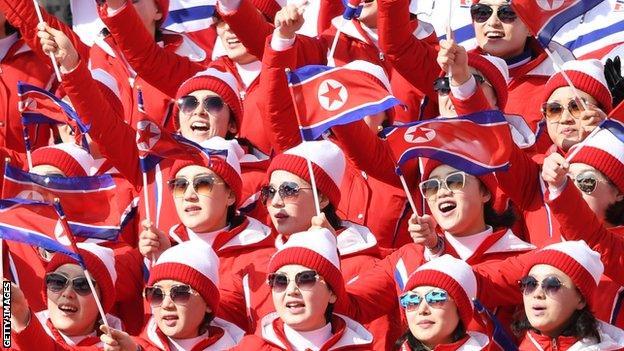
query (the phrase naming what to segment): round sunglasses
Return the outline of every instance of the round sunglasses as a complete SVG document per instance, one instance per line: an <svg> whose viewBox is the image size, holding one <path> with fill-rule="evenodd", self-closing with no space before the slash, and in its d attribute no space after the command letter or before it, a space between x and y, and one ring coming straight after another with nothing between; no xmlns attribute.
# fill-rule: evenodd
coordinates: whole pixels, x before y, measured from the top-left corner
<svg viewBox="0 0 624 351"><path fill-rule="evenodd" d="M579 119L583 110L582 104L576 99L572 99L565 106L558 102L544 102L541 107L541 111L543 116L550 122L557 122L561 119L564 109L568 109L567 110L574 119ZM583 100L587 105L588 103L584 98Z"/></svg>
<svg viewBox="0 0 624 351"><path fill-rule="evenodd" d="M557 277L553 276L549 276L543 279L541 283L534 277L529 275L523 278L518 282L521 292L525 295L529 295L534 293L537 287L541 285L541 287L545 294L551 297L557 293L564 285Z"/></svg>
<svg viewBox="0 0 624 351"><path fill-rule="evenodd" d="M400 296L400 305L408 312L414 311L418 309L420 305L423 300L427 302L428 306L435 308L441 308L449 300L448 293L444 290L439 290L435 289L437 290L432 290L426 293L424 297L412 291L408 291Z"/></svg>
<svg viewBox="0 0 624 351"><path fill-rule="evenodd" d="M294 281L296 286L299 290L308 291L312 289L318 280L320 280L320 277L316 271L312 270L307 270L296 273ZM268 275L267 282L274 292L282 292L286 290L291 280L285 273L272 273Z"/></svg>
<svg viewBox="0 0 624 351"><path fill-rule="evenodd" d="M79 295L83 296L90 295L92 292L89 286L88 280L85 276L81 276L70 278L64 274L56 272L52 272L45 275L45 285L47 289L52 292L57 293L64 291L71 282L72 289ZM96 282L92 280L95 287Z"/></svg>
<svg viewBox="0 0 624 351"><path fill-rule="evenodd" d="M272 185L266 185L261 188L260 197L262 203L266 205L267 201L272 200L278 193L280 197L283 200L291 199L297 197L301 189L302 190L311 190L311 188L304 188L300 187L298 183L292 182L283 182L277 189Z"/></svg>
<svg viewBox="0 0 624 351"><path fill-rule="evenodd" d="M452 192L460 190L464 188L466 180L466 173L461 171L451 173L446 176L441 180L436 178L432 178L424 181L419 184L419 188L421 193L424 198L430 198L437 194L440 188L443 187Z"/></svg>
<svg viewBox="0 0 624 351"><path fill-rule="evenodd" d="M192 183L193 189L197 195L205 196L209 196L212 192L214 185L221 184L226 184L222 182L217 182L214 176L210 175L200 175L193 178ZM175 198L183 198L186 191L188 187L191 183L188 179L181 177L180 177L169 180L167 183L171 192Z"/></svg>
<svg viewBox="0 0 624 351"><path fill-rule="evenodd" d="M577 174L574 178L574 183L578 189L588 195L592 194L595 190L599 182L610 184L611 183L607 180L600 179L592 170L587 170Z"/></svg>
<svg viewBox="0 0 624 351"><path fill-rule="evenodd" d="M215 114L221 111L225 105L225 104L222 98L218 96L207 96L201 101L203 107L208 113ZM195 110L201 102L194 95L187 95L178 99L177 103L180 110L181 111L186 114L189 114Z"/></svg>
<svg viewBox="0 0 624 351"><path fill-rule="evenodd" d="M189 285L173 285L167 294L164 289L158 286L146 287L144 289L144 296L147 302L153 307L161 306L164 300L165 296L169 296L172 301L177 305L183 305L187 303L192 295L196 293Z"/></svg>
<svg viewBox="0 0 624 351"><path fill-rule="evenodd" d="M439 94L445 96L449 94L450 92L450 82L449 77L440 77L434 80L434 91ZM473 76L478 84L480 85L485 83L485 81L484 77L478 74L473 74Z"/></svg>
<svg viewBox="0 0 624 351"><path fill-rule="evenodd" d="M489 5L479 3L471 6L470 11L471 17L474 22L479 23L483 23L489 20L492 15L494 11L493 7ZM496 15L501 22L507 24L513 23L517 19L517 15L514 11L511 5L503 5L498 7L496 11Z"/></svg>

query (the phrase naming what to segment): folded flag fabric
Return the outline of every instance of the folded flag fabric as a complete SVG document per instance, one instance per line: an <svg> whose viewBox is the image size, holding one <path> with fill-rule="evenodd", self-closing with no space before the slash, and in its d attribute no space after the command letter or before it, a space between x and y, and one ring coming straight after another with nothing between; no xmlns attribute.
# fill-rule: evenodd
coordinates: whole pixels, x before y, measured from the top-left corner
<svg viewBox="0 0 624 351"><path fill-rule="evenodd" d="M38 201L23 199L12 198L0 200L0 239L15 241L43 248L47 250L62 253L70 256L77 260L83 267L85 266L81 256L73 251L70 247L62 244L54 238L60 237L65 233L59 219L59 215L51 204Z"/></svg>
<svg viewBox="0 0 624 351"><path fill-rule="evenodd" d="M384 111L401 103L392 95L388 78L382 68L365 61L357 60L340 67L334 67L315 65L309 65L287 73L290 88L300 125L302 136L305 140L314 140L321 136L323 132L336 125L344 125Z"/></svg>
<svg viewBox="0 0 624 351"><path fill-rule="evenodd" d="M106 240L116 240L124 226L134 214L136 205L135 200L128 204L120 204L117 198L116 183L110 175L79 177L43 176L26 172L7 164L5 170L2 198L19 198L38 202L53 203L55 198L59 198L71 228L75 236L79 237ZM90 204L87 211L84 204Z"/></svg>
<svg viewBox="0 0 624 351"><path fill-rule="evenodd" d="M503 114L497 110L490 110L453 118L439 118L386 128L382 132L389 144L397 164L397 173L401 172L399 167L411 159L418 157L424 157L434 159L474 175L480 175L495 171L504 170L508 167L513 142L509 126Z"/></svg>

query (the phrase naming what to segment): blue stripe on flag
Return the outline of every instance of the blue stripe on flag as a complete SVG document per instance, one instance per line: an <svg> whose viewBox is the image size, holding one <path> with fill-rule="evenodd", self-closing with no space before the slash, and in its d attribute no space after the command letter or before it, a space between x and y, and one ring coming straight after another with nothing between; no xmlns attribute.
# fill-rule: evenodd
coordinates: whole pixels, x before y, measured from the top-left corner
<svg viewBox="0 0 624 351"><path fill-rule="evenodd" d="M121 229L120 227L93 226L82 223L72 222L68 222L73 234L80 237L98 239L112 241L116 241L119 236Z"/></svg>
<svg viewBox="0 0 624 351"><path fill-rule="evenodd" d="M541 30L538 34L538 39L545 48L550 42L556 33L566 24L575 18L580 16L591 9L604 1L605 0L579 0L577 3L564 11L551 18Z"/></svg>
<svg viewBox="0 0 624 351"><path fill-rule="evenodd" d="M24 112L21 114L22 120L22 125L43 124L50 124L54 125L59 124L63 124L63 122L58 121L40 113L30 112Z"/></svg>
<svg viewBox="0 0 624 351"><path fill-rule="evenodd" d="M621 141L624 143L624 124L618 121L610 119L607 119L601 123L599 127L608 130Z"/></svg>
<svg viewBox="0 0 624 351"><path fill-rule="evenodd" d="M574 40L568 42L563 45L572 51L613 34L615 34L624 31L624 21L620 21L615 23L611 25L591 32L580 36Z"/></svg>
<svg viewBox="0 0 624 351"><path fill-rule="evenodd" d="M79 255L75 253L68 248L57 241L50 238L41 233L26 230L22 228L17 228L0 222L0 236L2 239L15 241L44 248L50 251L61 252L73 258L82 265L84 265L84 263Z"/></svg>
<svg viewBox="0 0 624 351"><path fill-rule="evenodd" d="M475 33L474 28L472 24L469 24L462 27L453 30L453 33L455 37L455 41L458 43L461 43L468 40L475 38ZM446 34L445 34L438 37L439 40L445 40L446 38Z"/></svg>
<svg viewBox="0 0 624 351"><path fill-rule="evenodd" d="M92 191L114 187L115 183L110 175L93 176L83 177L73 177L43 176L30 173L21 170L10 165L5 166L5 177L10 178L15 181L20 182L30 182L49 189L63 191Z"/></svg>
<svg viewBox="0 0 624 351"><path fill-rule="evenodd" d="M401 165L413 158L418 157L422 157L435 159L443 163L464 171L470 174L477 176L483 175L492 172L508 170L509 166L508 163L495 167L491 167L473 162L469 161L465 157L455 154L443 149L419 147L415 147L405 151L400 157L397 164Z"/></svg>
<svg viewBox="0 0 624 351"><path fill-rule="evenodd" d="M513 340L505 330L501 323L498 319L491 311L481 304L479 300L475 299L474 298L473 303L476 311L481 314L484 314L493 324L492 338L503 350L510 351L514 351L518 350L518 348L513 341Z"/></svg>
<svg viewBox="0 0 624 351"><path fill-rule="evenodd" d="M405 282L404 282L402 277L401 274L397 268L395 268L394 272L394 276L395 280L401 291L404 289Z"/></svg>
<svg viewBox="0 0 624 351"><path fill-rule="evenodd" d="M305 81L319 74L337 68L333 67L330 67L322 65L308 65L288 73L288 82L291 84L300 84Z"/></svg>
<svg viewBox="0 0 624 351"><path fill-rule="evenodd" d="M204 19L210 18L214 16L215 10L215 6L206 5L204 6L198 6L194 7L175 10L169 12L163 26L166 27L177 23L181 23Z"/></svg>
<svg viewBox="0 0 624 351"><path fill-rule="evenodd" d="M351 110L325 121L321 124L318 124L313 127L301 128L301 133L304 140L312 141L318 138L327 130L333 126L347 124L356 121L361 120L363 116L372 115L382 112L392 107L401 103L399 100L391 96L390 96L380 102L371 104L365 107L358 106L355 110Z"/></svg>

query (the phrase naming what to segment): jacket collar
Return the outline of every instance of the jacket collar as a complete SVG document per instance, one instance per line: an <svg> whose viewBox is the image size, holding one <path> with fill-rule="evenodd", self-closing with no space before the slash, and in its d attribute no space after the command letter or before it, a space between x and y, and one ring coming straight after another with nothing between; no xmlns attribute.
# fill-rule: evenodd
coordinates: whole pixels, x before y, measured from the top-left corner
<svg viewBox="0 0 624 351"><path fill-rule="evenodd" d="M469 331L465 337L453 343L449 344L445 344L436 346L432 351L478 351L488 349L489 339L487 335L477 332ZM401 351L410 351L407 340L401 347Z"/></svg>
<svg viewBox="0 0 624 351"><path fill-rule="evenodd" d="M513 252L519 252L531 250L535 248L532 244L526 243L516 236L511 229L502 229L492 233L492 228L488 226L488 229L480 234L490 233L490 235L486 236L483 241L479 244L471 255L465 259L466 262L478 260L485 254ZM455 251L456 257L459 257L453 245L454 242L457 242L457 238L445 232L446 244L450 246L446 249L450 251ZM451 240L448 239L452 236Z"/></svg>
<svg viewBox="0 0 624 351"><path fill-rule="evenodd" d="M254 218L249 217L245 217L242 223L234 228L225 230L218 234L212 245L213 249L218 253L226 250L239 248L243 247L246 248L254 246L260 246L265 244L270 245L271 241L271 229ZM169 236L174 240L179 243L190 240L188 233L187 228L181 224L177 224L170 229Z"/></svg>
<svg viewBox="0 0 624 351"><path fill-rule="evenodd" d="M85 339L81 340L80 342L76 343L69 337L54 328L49 319L49 310L43 310L35 313L35 316L47 334L55 340L70 346L92 346L103 347L103 342L102 344L96 336L97 340L94 339L90 336L85 336ZM119 330L124 330L120 319L110 314L106 314L107 323L108 323L110 327Z"/></svg>
<svg viewBox="0 0 624 351"><path fill-rule="evenodd" d="M377 241L375 237L368 227L363 226L347 221L342 221L342 228L337 236L337 246L341 257L356 253L369 252L377 252L378 250Z"/></svg>
<svg viewBox="0 0 624 351"><path fill-rule="evenodd" d="M244 335L244 331L233 324L219 318L215 318L211 323L209 329L208 338L202 340L189 351L218 350L228 349L237 345ZM169 345L169 338L162 333L158 328L153 315L145 326L145 334L149 342L156 346L162 350L170 350Z"/></svg>
<svg viewBox="0 0 624 351"><path fill-rule="evenodd" d="M373 335L360 324L350 318L334 313L331 323L333 335L323 346L321 350L325 351L334 350L344 347L357 345L361 346L372 345ZM290 350L283 328L283 323L275 311L265 316L261 321L261 329L263 339L284 350Z"/></svg>

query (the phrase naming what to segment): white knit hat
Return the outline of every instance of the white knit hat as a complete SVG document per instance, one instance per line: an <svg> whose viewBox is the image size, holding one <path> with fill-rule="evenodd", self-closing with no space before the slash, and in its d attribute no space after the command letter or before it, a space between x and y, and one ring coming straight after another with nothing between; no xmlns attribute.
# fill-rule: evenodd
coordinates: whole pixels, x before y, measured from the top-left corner
<svg viewBox="0 0 624 351"><path fill-rule="evenodd" d="M471 266L459 259L453 257L447 254L426 263L419 267L415 272L411 274L405 286L404 291L408 291L420 286L431 286L440 288L446 290L456 303L460 317L464 325L468 325L473 317L473 301L477 295L477 281Z"/></svg>
<svg viewBox="0 0 624 351"><path fill-rule="evenodd" d="M179 281L189 285L198 292L214 313L217 310L220 296L218 288L219 282L219 259L211 246L200 240L190 240L176 245L164 251L157 260L150 273L149 286L161 280L169 279Z"/></svg>
<svg viewBox="0 0 624 351"><path fill-rule="evenodd" d="M287 242L274 254L269 263L269 272L275 272L281 267L291 264L298 264L316 270L320 276L322 276L337 296L341 296L344 289L344 281L340 269L340 259L338 253L336 237L327 229L323 228L292 234L289 238Z"/></svg>
<svg viewBox="0 0 624 351"><path fill-rule="evenodd" d="M32 158L33 166L44 165L48 165L53 166L61 170L68 177L87 176L92 174L95 168L95 162L90 153L75 143L70 142L39 148L32 153Z"/></svg>
<svg viewBox="0 0 624 351"><path fill-rule="evenodd" d="M242 186L241 169L239 160L244 154L244 152L236 140L226 140L219 136L215 136L201 143L200 146L213 150L223 150L227 151L227 156L212 156L202 160L205 163L201 163L196 160L176 160L172 165L169 172L170 178L174 178L181 169L188 166L195 165L203 166L210 169L222 178L235 195L236 199L236 204L238 204L242 195Z"/></svg>
<svg viewBox="0 0 624 351"><path fill-rule="evenodd" d="M549 245L535 252L529 264L524 268L527 275L532 267L539 264L544 264L552 266L562 271L568 275L580 291L587 301L591 301L593 293L597 287L604 269L604 267L599 254L591 249L584 241L567 241Z"/></svg>
<svg viewBox="0 0 624 351"><path fill-rule="evenodd" d="M605 175L617 187L620 192L624 192L624 143L617 137L607 129L602 129L593 136L582 143L572 147L569 152L573 152L573 150L579 147L581 148L570 161L570 163L582 163L587 164L595 168Z"/></svg>
<svg viewBox="0 0 624 351"><path fill-rule="evenodd" d="M302 143L273 158L267 172L268 177L276 170L284 170L292 173L309 182L311 181L306 159L311 161L317 188L321 193L328 197L330 202L336 207L340 201L340 187L344 174L346 161L344 154L340 148L335 144L326 140L312 141Z"/></svg>
<svg viewBox="0 0 624 351"><path fill-rule="evenodd" d="M115 259L113 250L93 243L77 243L79 253L83 259L88 270L96 282L100 289L100 294L99 298L106 313L110 311L115 301L115 285L117 278L117 274L115 266ZM51 261L46 265L46 272L51 272L63 265L69 263L78 264L72 257L62 254L55 254Z"/></svg>
<svg viewBox="0 0 624 351"><path fill-rule="evenodd" d="M612 109L612 97L604 73L604 66L598 59L591 59L589 60L574 60L565 62L562 67L576 88L592 96L599 104L602 109L608 114ZM543 101L547 101L553 91L560 87L569 86L561 73L555 73L548 81L545 87Z"/></svg>

